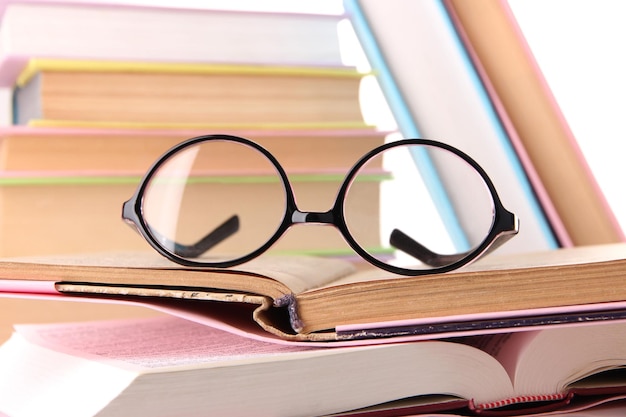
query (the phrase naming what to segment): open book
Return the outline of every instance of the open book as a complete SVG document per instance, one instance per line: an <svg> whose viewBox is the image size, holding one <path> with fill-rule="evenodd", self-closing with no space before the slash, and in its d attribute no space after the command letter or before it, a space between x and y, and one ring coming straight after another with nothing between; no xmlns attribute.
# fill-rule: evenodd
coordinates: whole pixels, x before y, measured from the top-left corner
<svg viewBox="0 0 626 417"><path fill-rule="evenodd" d="M530 327L626 318L626 244L613 244L513 255L492 255L474 264L451 273L412 277L403 277L372 269L358 268L344 260L309 257L262 257L234 269L198 269L182 267L151 253L0 260L0 293L127 300L153 306L169 301L169 307L210 316L239 326L241 315L251 316L264 330L280 338L298 341L334 341L407 336L429 338L485 332L505 331ZM240 307L241 313L233 314L231 306Z"/></svg>
<svg viewBox="0 0 626 417"><path fill-rule="evenodd" d="M353 416L402 415L448 410L486 415L495 414L525 414L530 411L582 407L620 397L626 392L626 372L617 368L626 364L626 323L612 323L459 339L454 341L434 341L354 347L326 348L278 345L246 338L171 316L145 319L17 326L14 336L0 348L0 411L15 417L32 417L44 415L87 416L149 415L154 417L177 415L240 415L313 416L334 413Z"/></svg>

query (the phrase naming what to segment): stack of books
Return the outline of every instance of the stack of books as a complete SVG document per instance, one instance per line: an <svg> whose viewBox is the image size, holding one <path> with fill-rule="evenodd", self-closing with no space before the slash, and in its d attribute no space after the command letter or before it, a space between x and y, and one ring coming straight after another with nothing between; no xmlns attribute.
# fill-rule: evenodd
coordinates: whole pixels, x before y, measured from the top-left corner
<svg viewBox="0 0 626 417"><path fill-rule="evenodd" d="M208 415L349 416L397 416L436 412L457 415L528 415L550 411L568 412L624 398L626 387L623 368L626 363L626 246L618 245L563 249L527 255L491 256L468 268L449 274L407 278L373 270L356 272L352 264L343 260L306 257L264 258L228 271L199 271L170 264L157 257L74 257L0 262L0 287L2 295L28 297L43 303L47 300L124 303L169 313L149 318L16 326L13 336L0 347L0 411L12 417L38 416L44 414L83 416L150 415Z"/></svg>
<svg viewBox="0 0 626 417"><path fill-rule="evenodd" d="M328 211L346 172L358 158L385 140L386 134L365 123L361 110L359 86L365 74L343 63L338 26L342 15L326 15L71 4L9 3L4 11L0 35L5 43L0 58L3 84L13 90L12 125L0 129L1 209L0 255L7 256L146 248L145 244L120 221L120 204L131 196L143 173L169 147L188 138L205 134L226 133L250 138L270 150L290 175L296 197L303 210ZM309 228L291 233L280 242L279 250L345 255L347 248L339 234L327 228ZM362 202L377 213L379 183L373 180L370 194ZM263 194L261 184L241 184L235 192ZM369 246L380 245L374 228ZM216 201L229 199L228 195L213 197Z"/></svg>

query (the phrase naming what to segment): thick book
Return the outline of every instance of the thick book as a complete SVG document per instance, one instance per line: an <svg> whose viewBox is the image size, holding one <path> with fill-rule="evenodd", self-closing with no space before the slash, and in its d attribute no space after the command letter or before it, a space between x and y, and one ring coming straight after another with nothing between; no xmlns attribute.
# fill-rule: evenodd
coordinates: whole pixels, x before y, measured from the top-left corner
<svg viewBox="0 0 626 417"><path fill-rule="evenodd" d="M338 128L365 127L360 104L360 84L364 74L351 67L334 67L210 64L158 62L45 59L32 59L17 80L13 113L15 124L53 126L138 126L196 128L222 128L234 125L253 127L314 127L319 125Z"/></svg>
<svg viewBox="0 0 626 417"><path fill-rule="evenodd" d="M121 203L131 197L141 180L141 172L105 172L87 173L44 171L30 171L0 174L0 209L3 219L0 224L0 256L15 256L119 250L139 250L147 248L147 244L120 219ZM281 215L285 209L279 197L283 189L273 174L246 173L196 177L202 184L196 185L197 195L212 197L211 209L229 212L233 201L240 201L251 195L267 196L267 200L261 201L254 205L242 204L238 214L252 223L246 230L249 239L262 239L268 234L268 211ZM287 253L343 256L353 254L341 234L329 227L304 227L291 229L272 250ZM311 171L291 174L289 180L300 203L315 210L325 210L332 204L345 176L346 169L315 172ZM354 202L362 208L361 215L353 218L353 225L361 230L360 237L364 245L375 250L382 250L379 228L370 226L380 217L380 184L388 178L386 174L378 172L360 176L358 193L353 193ZM207 206L194 200L195 204L186 205L186 215L198 225L207 215ZM230 242L224 250L237 250Z"/></svg>
<svg viewBox="0 0 626 417"><path fill-rule="evenodd" d="M479 1L469 6L466 1L446 0L445 4L454 17L458 30L463 31L467 45L476 53L472 56L484 70L484 76L493 87L519 136L520 144L537 174L575 246L624 241L624 234L596 181L575 138L556 101L506 1ZM575 194L571 192L573 186L576 190Z"/></svg>
<svg viewBox="0 0 626 417"><path fill-rule="evenodd" d="M271 152L279 161L288 174L316 172L320 173L347 170L366 153L383 144L388 133L371 128L353 129L316 129L244 130L233 126L215 133L202 129L107 129L85 128L42 128L18 126L0 128L0 169L6 172L25 173L29 171L84 174L91 173L143 173L168 149L187 139L213 133L228 134L251 139Z"/></svg>
<svg viewBox="0 0 626 417"><path fill-rule="evenodd" d="M617 244L591 247L570 248L531 254L494 255L454 272L413 277L401 277L340 259L299 256L264 256L238 267L226 269L200 269L180 267L152 253L115 254L5 259L0 262L0 291L9 294L36 295L66 299L108 299L112 301L144 302L146 306L162 309L201 321L224 322L234 329L246 322L260 334L276 339L309 342L322 341L327 343L365 339L395 340L400 337L419 339L578 324L625 318L626 285L623 278L626 271L626 245Z"/></svg>
<svg viewBox="0 0 626 417"><path fill-rule="evenodd" d="M623 397L626 392L626 322L447 340L326 349L317 347L283 346L242 337L178 318L164 316L144 319L17 326L12 338L0 347L0 411L14 417L33 417L42 415L87 416L147 415L154 416L189 415L236 415L315 416L332 414L346 416L397 416L439 412L485 415L517 415L541 411L578 409Z"/></svg>
<svg viewBox="0 0 626 417"><path fill-rule="evenodd" d="M558 247L557 240L501 122L443 6L440 2L423 2L408 0L397 0L382 2L374 0L346 0L343 4L385 94L400 129L405 136L441 140L470 154L489 174L507 207L511 208L524 222L517 238L501 250L507 251L538 250ZM464 189L449 189L448 193L457 218L462 225L471 224L475 219L461 204L455 205L455 201L465 201ZM446 182L445 168L441 168L442 183ZM407 42L412 46L407 54Z"/></svg>
<svg viewBox="0 0 626 417"><path fill-rule="evenodd" d="M7 1L0 4L0 37L3 47L0 53L0 85L9 87L31 57L105 60L126 60L209 63L237 63L241 64L339 66L343 64L339 34L337 26L344 17L338 14L252 12L232 10L212 10L204 8L129 6L117 4L39 1Z"/></svg>
<svg viewBox="0 0 626 417"><path fill-rule="evenodd" d="M522 143L520 136L507 111L496 89L478 55L475 46L471 41L465 28L461 23L458 14L449 1L443 1L447 12L481 81L496 112L508 136L536 196L541 205L547 219L561 247L568 247L573 246L572 240L559 214L528 153Z"/></svg>
<svg viewBox="0 0 626 417"><path fill-rule="evenodd" d="M5 221L0 222L0 257L115 250L139 250L147 247L144 241L120 220L120 204L132 195L142 176L152 163L170 147L185 139L207 133L199 130L155 129L96 129L8 127L0 129L0 210ZM253 131L230 129L227 133L252 138L272 153L286 171L298 199L304 207L325 211L332 203L347 171L361 156L385 141L385 133L369 128L342 130L328 129L274 130ZM220 207L241 195L260 195L277 189L266 182L252 164L259 161L237 161L247 169L225 176L225 169L232 164L233 156L225 157L213 167L216 177L201 190L214 198L213 207ZM280 251L340 255L351 253L341 236L331 228L298 228L289 232L276 248ZM377 214L381 182L386 176L380 171L363 183L362 205L372 216ZM260 224L266 220L260 208L275 208L278 200L269 198L253 206L244 204L241 208ZM361 221L368 236L363 238L372 246L380 245L377 229L369 227L369 220L363 217ZM191 215L198 219L207 217L202 205L191 206ZM218 184L222 180L228 180L230 185Z"/></svg>

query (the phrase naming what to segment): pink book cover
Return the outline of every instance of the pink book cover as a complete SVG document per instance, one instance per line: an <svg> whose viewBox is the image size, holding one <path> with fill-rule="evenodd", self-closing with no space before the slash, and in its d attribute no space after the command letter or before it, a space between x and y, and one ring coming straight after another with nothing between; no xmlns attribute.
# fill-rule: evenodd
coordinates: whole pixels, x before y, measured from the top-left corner
<svg viewBox="0 0 626 417"><path fill-rule="evenodd" d="M91 134L106 135L128 135L142 137L148 136L152 137L177 135L184 139L210 134L206 129L163 129L141 128L106 128L60 127L34 127L19 125L0 127L0 135L6 134L17 135L30 135L34 133L46 136L86 136ZM296 137L301 136L328 136L351 137L357 136L368 137L380 137L393 132L379 131L372 127L344 129L262 129L242 129L234 125L233 127L220 129L219 134L229 134L252 139L256 136Z"/></svg>
<svg viewBox="0 0 626 417"><path fill-rule="evenodd" d="M15 82L19 75L26 66L28 62L29 58L28 57L14 56L7 57L0 57L0 87L12 88L14 86Z"/></svg>
<svg viewBox="0 0 626 417"><path fill-rule="evenodd" d="M601 321L626 321L626 302L616 302L478 314L459 315L430 318L340 326L336 329L338 337L336 341L304 341L286 340L265 331L251 319L249 309L230 303L214 303L210 309L205 303L173 299L150 299L142 300L118 298L99 298L95 296L72 296L58 292L53 281L0 280L0 297L11 297L82 302L125 304L148 308L256 340L286 345L294 345L328 347L371 345L441 339L456 337L527 331L553 327L586 326Z"/></svg>

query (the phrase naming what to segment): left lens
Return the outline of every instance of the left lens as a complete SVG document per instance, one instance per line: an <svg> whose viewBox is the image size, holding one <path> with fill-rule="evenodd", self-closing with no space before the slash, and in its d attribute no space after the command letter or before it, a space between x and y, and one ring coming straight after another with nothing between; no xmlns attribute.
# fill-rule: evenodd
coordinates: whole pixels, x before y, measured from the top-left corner
<svg viewBox="0 0 626 417"><path fill-rule="evenodd" d="M373 155L357 171L346 193L343 207L345 220L349 233L359 246L380 262L413 271L442 268L457 262L474 250L487 238L494 222L494 204L492 195L481 174L462 155L432 143L412 142L399 143ZM372 210L366 201L379 200L378 210ZM370 224L371 228L364 228L358 224Z"/></svg>
<svg viewBox="0 0 626 417"><path fill-rule="evenodd" d="M209 139L192 144L169 156L158 168L149 179L142 203L143 216L149 231L165 250L177 256L196 262L227 262L241 258L259 249L276 233L284 217L286 205L286 190L280 175L272 162L258 149L245 143L220 139Z"/></svg>

